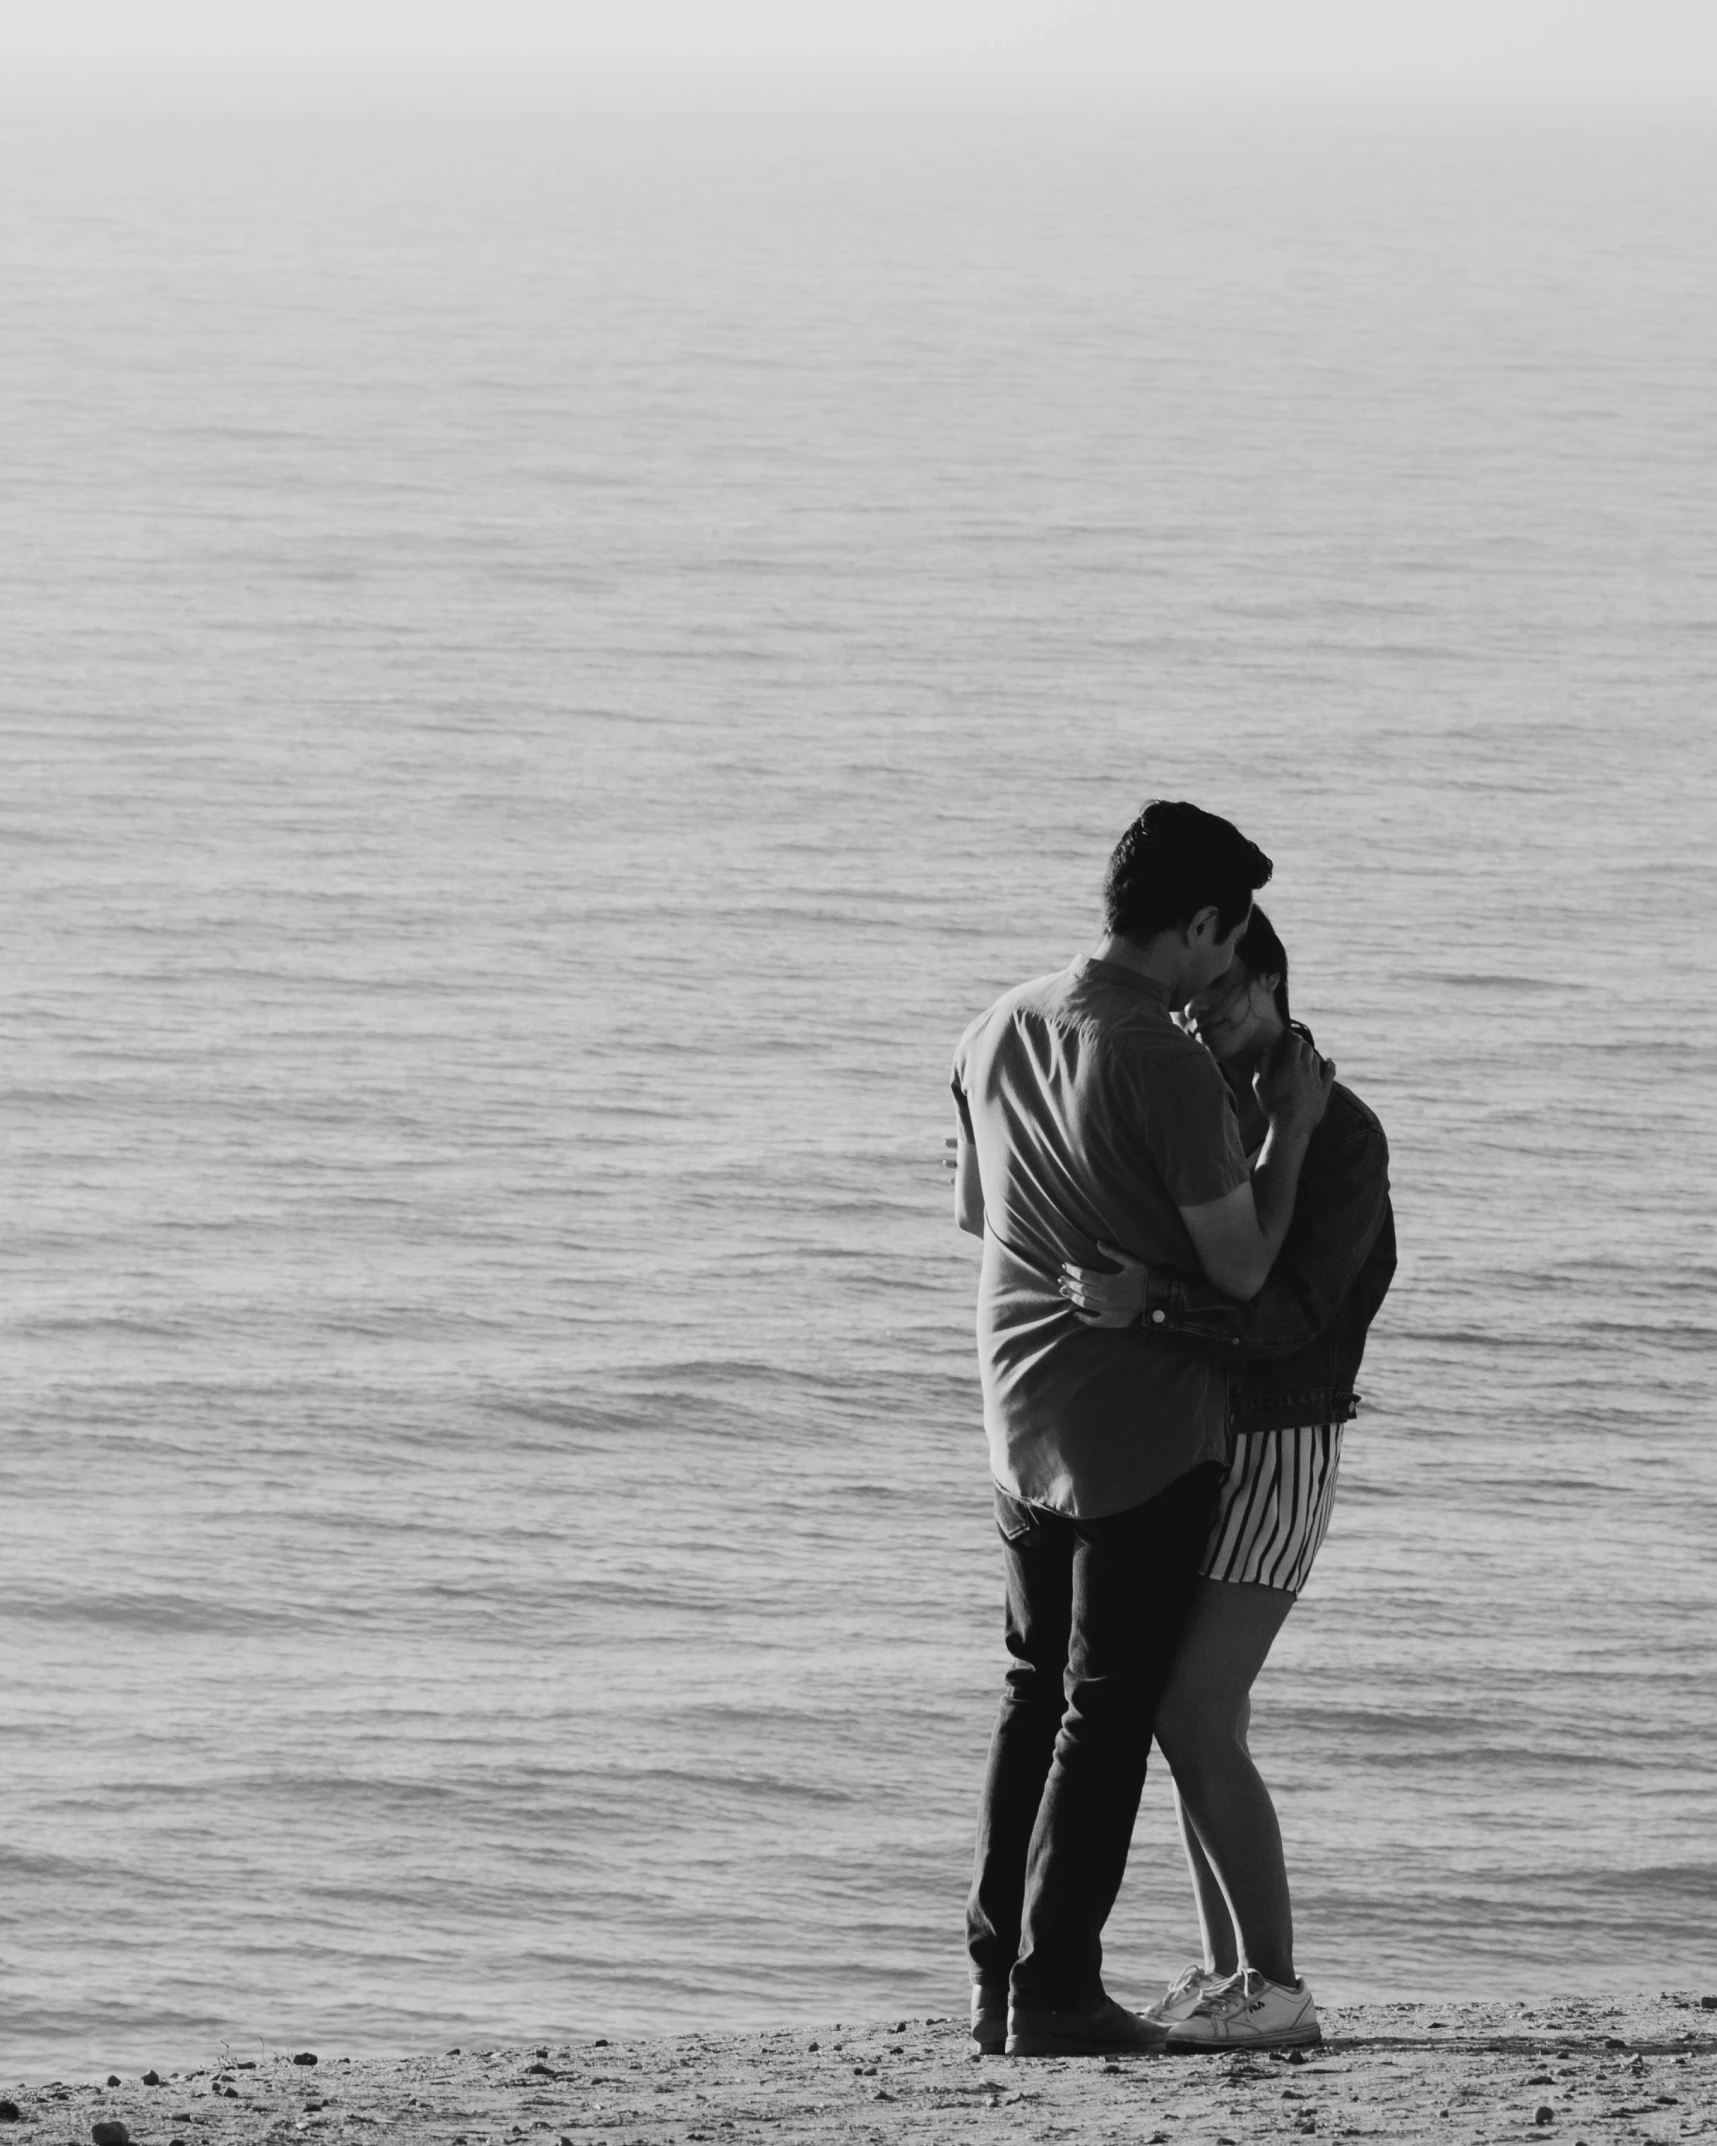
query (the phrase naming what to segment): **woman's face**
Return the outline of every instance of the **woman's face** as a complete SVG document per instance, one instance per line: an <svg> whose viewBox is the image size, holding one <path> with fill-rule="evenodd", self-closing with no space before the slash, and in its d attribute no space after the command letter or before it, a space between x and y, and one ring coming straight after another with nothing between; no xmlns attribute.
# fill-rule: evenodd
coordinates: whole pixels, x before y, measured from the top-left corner
<svg viewBox="0 0 1717 2146"><path fill-rule="evenodd" d="M1259 1055L1273 1044L1283 1028L1273 998L1280 979L1270 975L1252 976L1238 960L1218 979L1186 1004L1186 1025L1220 1062Z"/></svg>

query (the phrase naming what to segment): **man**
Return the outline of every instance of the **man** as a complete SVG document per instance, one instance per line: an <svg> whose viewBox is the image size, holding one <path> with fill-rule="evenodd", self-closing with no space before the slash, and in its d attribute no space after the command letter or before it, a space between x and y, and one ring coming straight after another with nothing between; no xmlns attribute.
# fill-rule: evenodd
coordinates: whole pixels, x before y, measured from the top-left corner
<svg viewBox="0 0 1717 2146"><path fill-rule="evenodd" d="M1296 1037L1260 1095L1270 1126L1256 1169L1248 1173L1232 1099L1216 1063L1169 1015L1223 973L1273 865L1235 826L1190 804L1153 801L1119 840L1106 875L1105 936L1093 956L1009 992L965 1032L955 1056L957 1220L985 1241L977 1320L985 1415L1007 1571L1008 1675L989 1754L968 1917L974 2043L1018 2055L1109 2054L1160 2046L1164 2030L1106 1998L1101 1977L1101 1933L1123 1876L1157 1705L1191 1595L1228 1449L1222 1363L1171 1345L1148 1325L1116 1330L1084 1326L1057 1289L1061 1265L1104 1266L1099 1243L1116 1243L1151 1264L1198 1268L1230 1296L1247 1301L1261 1288L1288 1228L1301 1161L1334 1076Z"/></svg>

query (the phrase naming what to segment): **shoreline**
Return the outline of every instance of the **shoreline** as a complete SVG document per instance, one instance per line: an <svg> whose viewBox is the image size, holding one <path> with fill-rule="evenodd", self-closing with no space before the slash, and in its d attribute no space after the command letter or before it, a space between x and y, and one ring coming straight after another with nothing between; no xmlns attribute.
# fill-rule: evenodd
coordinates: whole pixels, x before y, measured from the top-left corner
<svg viewBox="0 0 1717 2146"><path fill-rule="evenodd" d="M399 2059L343 2058L328 2049L108 2083L0 2086L0 2138L88 2142L99 2124L108 2146L119 2146L116 2124L136 2146L367 2137L441 2146L508 2146L567 2141L576 2146L734 2146L747 2138L924 2146L926 2141L1113 2137L1146 2146L1279 2138L1386 2138L1398 2142L1537 2136L1594 2146L1616 2139L1664 2141L1717 2132L1717 1994L1690 1989L1653 1996L1524 2004L1382 2004L1328 2009L1322 2049L1288 2053L1234 2052L1111 2060L972 2057L963 2016L761 2031L478 2049Z"/></svg>

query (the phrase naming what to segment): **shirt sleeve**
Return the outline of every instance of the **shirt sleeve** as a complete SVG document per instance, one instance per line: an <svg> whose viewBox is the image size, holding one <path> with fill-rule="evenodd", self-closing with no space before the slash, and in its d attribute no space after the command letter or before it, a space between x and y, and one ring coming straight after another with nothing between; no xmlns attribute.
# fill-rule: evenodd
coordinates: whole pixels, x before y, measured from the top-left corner
<svg viewBox="0 0 1717 2146"><path fill-rule="evenodd" d="M1197 1207L1223 1198L1249 1180L1250 1172L1242 1144L1235 1101L1215 1061L1199 1050L1163 1070L1152 1083L1146 1117L1151 1152L1170 1198L1178 1208Z"/></svg>
<svg viewBox="0 0 1717 2146"><path fill-rule="evenodd" d="M971 1144L974 1138L969 1104L961 1081L958 1066L949 1083L966 1141Z"/></svg>
<svg viewBox="0 0 1717 2146"><path fill-rule="evenodd" d="M954 1054L950 1083L952 1093L964 1135L969 1144L974 1140L973 1128L966 1088L966 1061L973 1030L969 1027L961 1037Z"/></svg>

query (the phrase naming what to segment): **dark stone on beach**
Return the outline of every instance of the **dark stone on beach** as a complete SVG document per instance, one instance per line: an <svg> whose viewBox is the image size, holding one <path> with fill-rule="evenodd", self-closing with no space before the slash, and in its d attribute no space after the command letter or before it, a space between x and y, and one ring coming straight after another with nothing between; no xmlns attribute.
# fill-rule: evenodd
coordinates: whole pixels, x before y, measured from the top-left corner
<svg viewBox="0 0 1717 2146"><path fill-rule="evenodd" d="M9 2099L2 2099L0 2103L0 2122L15 2122L21 2120L21 2112L19 2106Z"/></svg>
<svg viewBox="0 0 1717 2146"><path fill-rule="evenodd" d="M551 2078L555 2076L551 2066L544 2062L538 2061L527 2067L527 2075Z"/></svg>
<svg viewBox="0 0 1717 2146"><path fill-rule="evenodd" d="M1541 2104L1535 2109L1534 2122L1539 2125L1548 2125L1554 2122L1555 2112L1549 2104Z"/></svg>
<svg viewBox="0 0 1717 2146"><path fill-rule="evenodd" d="M160 2075L152 2069L141 2076L141 2083L147 2086L159 2086L162 2082Z"/></svg>
<svg viewBox="0 0 1717 2146"><path fill-rule="evenodd" d="M608 2039L599 2037L594 2040L590 2046L600 2048L611 2046Z"/></svg>
<svg viewBox="0 0 1717 2146"><path fill-rule="evenodd" d="M122 2083L120 2076L116 2074L109 2074L105 2083L110 2087L115 2087Z"/></svg>
<svg viewBox="0 0 1717 2146"><path fill-rule="evenodd" d="M1291 2065L1303 2065L1305 2061L1304 2050L1297 2048L1289 2050L1286 2061Z"/></svg>
<svg viewBox="0 0 1717 2146"><path fill-rule="evenodd" d="M543 2046L535 2049L533 2053L538 2059L546 2059L550 2053L548 2046Z"/></svg>
<svg viewBox="0 0 1717 2146"><path fill-rule="evenodd" d="M319 2062L318 2057L314 2052L302 2051L294 2055L292 2059L293 2064L299 2066L314 2066Z"/></svg>
<svg viewBox="0 0 1717 2146"><path fill-rule="evenodd" d="M1699 1997L1700 2008L1708 2011L1717 2011L1717 1994L1706 1994Z"/></svg>
<svg viewBox="0 0 1717 2146"><path fill-rule="evenodd" d="M1618 2037L1605 2037L1603 2045L1606 2049L1617 2050L1624 2050L1627 2046L1626 2040Z"/></svg>
<svg viewBox="0 0 1717 2146"><path fill-rule="evenodd" d="M92 2125L91 2136L95 2146L130 2146L130 2134L124 2123L114 2119L103 2119Z"/></svg>

